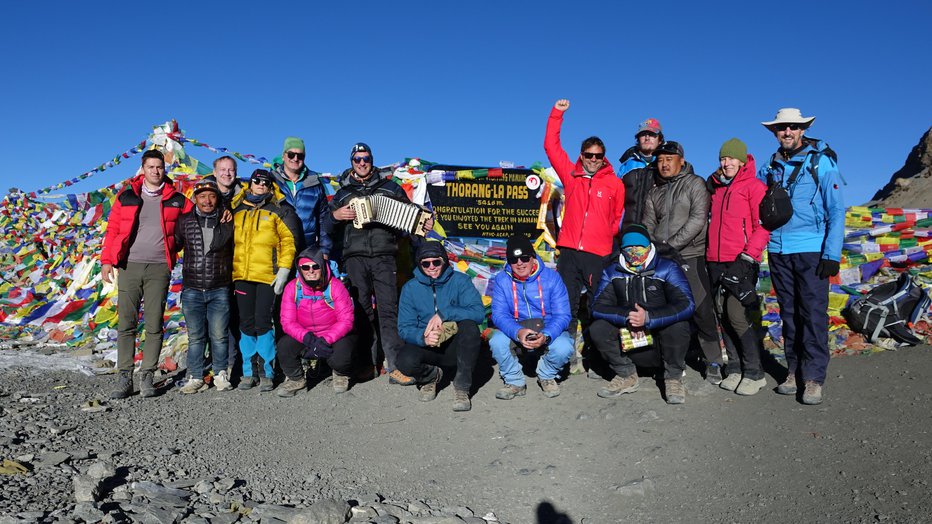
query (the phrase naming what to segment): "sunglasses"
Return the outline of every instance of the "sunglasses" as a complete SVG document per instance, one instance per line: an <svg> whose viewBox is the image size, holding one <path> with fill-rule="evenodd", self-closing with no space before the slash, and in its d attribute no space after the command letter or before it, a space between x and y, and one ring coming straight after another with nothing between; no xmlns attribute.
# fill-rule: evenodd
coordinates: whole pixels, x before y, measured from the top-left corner
<svg viewBox="0 0 932 524"><path fill-rule="evenodd" d="M270 187L272 184L271 180L254 178L250 180L252 183L257 185L262 186Z"/></svg>
<svg viewBox="0 0 932 524"><path fill-rule="evenodd" d="M806 128L801 124L791 123L793 124L778 124L773 126L776 131L781 131L787 130L797 131Z"/></svg>
<svg viewBox="0 0 932 524"><path fill-rule="evenodd" d="M531 255L521 255L521 256L513 258L508 258L509 265L510 264L514 264L519 262L524 263L529 263L532 257Z"/></svg>
<svg viewBox="0 0 932 524"><path fill-rule="evenodd" d="M372 157L370 156L358 157L354 156L352 159L354 163L358 164L365 163L371 163Z"/></svg>
<svg viewBox="0 0 932 524"><path fill-rule="evenodd" d="M584 158L588 159L592 159L594 158L598 160L599 160L603 159L605 155L603 151L603 153L598 153L582 152L581 154Z"/></svg>
<svg viewBox="0 0 932 524"><path fill-rule="evenodd" d="M305 153L289 151L286 154L288 158L293 160L297 158L299 160L304 160L306 155L305 154Z"/></svg>
<svg viewBox="0 0 932 524"><path fill-rule="evenodd" d="M303 271L308 271L312 270L316 271L321 269L321 265L314 263L316 264L303 264L298 267Z"/></svg>
<svg viewBox="0 0 932 524"><path fill-rule="evenodd" d="M425 260L420 262L421 267L427 269L431 267L431 266L435 267L439 267L443 265L443 259L435 259L433 260Z"/></svg>

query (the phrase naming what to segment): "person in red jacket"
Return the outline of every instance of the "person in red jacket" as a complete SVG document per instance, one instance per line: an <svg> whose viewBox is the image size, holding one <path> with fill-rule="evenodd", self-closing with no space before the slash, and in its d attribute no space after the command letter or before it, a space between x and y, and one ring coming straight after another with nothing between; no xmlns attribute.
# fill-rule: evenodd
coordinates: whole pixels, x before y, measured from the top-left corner
<svg viewBox="0 0 932 524"><path fill-rule="evenodd" d="M144 299L144 323L146 332L142 352L140 394L144 397L154 396L153 376L162 347L163 319L172 268L176 262L175 227L181 215L192 209L193 203L174 188L172 181L166 177L164 156L158 150L148 150L142 156L142 173L135 176L117 195L109 214L100 258L102 277L105 282L112 283L116 268L121 269L117 280L118 296L118 363L119 375L117 387L111 394L112 398L120 399L128 397L133 391L132 377L134 364L135 342L140 304Z"/></svg>
<svg viewBox="0 0 932 524"><path fill-rule="evenodd" d="M584 288L590 302L607 260L611 256L614 237L618 232L624 210L625 190L623 182L616 177L612 166L605 156L605 146L600 138L593 136L583 140L578 158L574 163L561 145L560 132L564 115L570 104L567 99L560 99L554 105L547 124L544 148L550 162L564 186L565 207L557 244L560 253L557 269L568 291L571 317L570 331L575 339L575 354L570 372L578 373L583 371L580 353L582 349L582 323L578 316L581 294Z"/></svg>
<svg viewBox="0 0 932 524"><path fill-rule="evenodd" d="M720 150L720 168L707 179L708 188L712 191L711 210L706 257L711 282L714 289L716 309L722 329L728 360L725 370L726 376L720 384L721 388L743 395L755 395L766 383L761 362L761 345L757 333L754 311L759 307L756 285L762 253L768 243L770 234L761 224L759 218L760 203L766 191L766 185L756 178L755 160L747 151L746 145L736 137L724 142Z"/></svg>

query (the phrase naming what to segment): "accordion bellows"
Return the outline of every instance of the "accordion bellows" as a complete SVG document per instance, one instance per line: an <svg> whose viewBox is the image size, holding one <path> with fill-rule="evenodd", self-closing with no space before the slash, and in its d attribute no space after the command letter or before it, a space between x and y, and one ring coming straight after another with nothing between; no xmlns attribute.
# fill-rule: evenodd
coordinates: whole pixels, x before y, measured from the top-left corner
<svg viewBox="0 0 932 524"><path fill-rule="evenodd" d="M377 223L412 234L424 237L429 231L425 226L432 214L430 210L416 204L405 202L383 195L369 195L371 196L353 198L348 203L355 213L353 226L359 230L369 223Z"/></svg>

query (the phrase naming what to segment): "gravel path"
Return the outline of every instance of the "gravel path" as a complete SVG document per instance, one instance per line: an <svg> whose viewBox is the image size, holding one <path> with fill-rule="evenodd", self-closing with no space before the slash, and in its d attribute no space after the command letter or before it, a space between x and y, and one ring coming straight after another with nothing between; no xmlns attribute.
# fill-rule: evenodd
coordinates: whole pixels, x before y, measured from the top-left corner
<svg viewBox="0 0 932 524"><path fill-rule="evenodd" d="M666 405L654 380L642 376L640 392L610 401L595 397L602 381L570 377L558 398L546 399L530 378L528 395L508 402L493 398L500 382L485 365L471 413L454 413L449 383L434 402L420 403L414 388L388 385L386 377L354 386L346 395L333 395L328 380L290 400L257 391L208 392L186 396L169 389L157 398L104 401L116 378L88 377L70 371L0 370L0 459L6 472L23 464L26 474L0 474L0 522L284 522L541 523L818 521L823 522L923 522L932 511L930 435L930 347L832 360L824 405L811 408L770 391L776 381L755 397L743 398L702 382L696 371L687 372L688 402L679 408Z"/></svg>

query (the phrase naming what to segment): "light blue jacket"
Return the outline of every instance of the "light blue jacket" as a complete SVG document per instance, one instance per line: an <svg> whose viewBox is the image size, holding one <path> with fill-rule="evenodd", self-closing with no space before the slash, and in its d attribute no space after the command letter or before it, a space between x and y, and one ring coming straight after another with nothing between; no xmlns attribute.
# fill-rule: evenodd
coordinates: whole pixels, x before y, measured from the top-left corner
<svg viewBox="0 0 932 524"><path fill-rule="evenodd" d="M819 252L822 258L840 262L842 245L844 236L845 208L841 189L842 179L835 162L829 155L822 153L829 147L823 141L812 138L803 138L808 144L791 158L785 160L779 151L773 157L771 163L760 168L757 177L766 184L768 180L768 173L785 187L791 198L793 214L789 222L771 233L767 249L772 253L789 254ZM818 186L810 172L812 164L811 154L818 158ZM795 168L803 164L792 187L788 187L789 180Z"/></svg>

